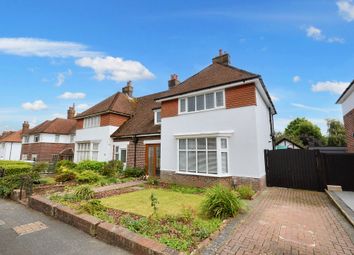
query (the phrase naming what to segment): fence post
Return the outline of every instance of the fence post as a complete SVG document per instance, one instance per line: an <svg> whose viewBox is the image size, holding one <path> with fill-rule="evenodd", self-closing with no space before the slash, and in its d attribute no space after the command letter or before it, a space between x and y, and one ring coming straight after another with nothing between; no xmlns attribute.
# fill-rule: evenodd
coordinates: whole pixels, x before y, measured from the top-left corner
<svg viewBox="0 0 354 255"><path fill-rule="evenodd" d="M325 161L325 154L322 154L319 150L315 150L316 168L316 170L318 178L318 186L320 191L323 191L326 187L326 177L325 164L324 159Z"/></svg>
<svg viewBox="0 0 354 255"><path fill-rule="evenodd" d="M270 182L269 179L270 178L269 171L269 161L268 163L269 157L268 159L269 155L269 150L264 150L264 158L265 166L266 180L266 184L268 187Z"/></svg>

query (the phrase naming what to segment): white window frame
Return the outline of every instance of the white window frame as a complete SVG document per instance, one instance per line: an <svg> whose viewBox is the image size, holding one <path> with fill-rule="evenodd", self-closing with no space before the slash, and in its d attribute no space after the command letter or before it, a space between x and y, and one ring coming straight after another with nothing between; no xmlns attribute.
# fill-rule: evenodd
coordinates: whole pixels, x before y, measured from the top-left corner
<svg viewBox="0 0 354 255"><path fill-rule="evenodd" d="M55 134L55 143L59 143L60 141L60 134Z"/></svg>
<svg viewBox="0 0 354 255"><path fill-rule="evenodd" d="M206 176L221 177L230 176L230 157L229 136L220 136L213 135L209 136L181 136L176 139L177 145L177 167L176 174L186 174L193 175ZM216 138L216 149L211 151L216 151L217 156L216 160L217 166L217 174L208 174L208 154L209 150L207 148L202 150L195 149L196 155L196 171L192 172L188 171L188 139L196 139L196 149L198 145L197 142L197 138L206 138L206 144L207 142L207 138ZM180 150L179 145L179 140L184 139L186 140L186 150L182 150L186 152L186 171L180 171L179 162L180 164L179 154ZM198 151L206 151L206 173L198 173ZM227 171L225 172L222 171L222 152L227 152ZM221 148L221 139L226 139L227 148Z"/></svg>
<svg viewBox="0 0 354 255"><path fill-rule="evenodd" d="M219 109L225 109L226 105L225 98L225 91L224 89L220 90L221 89L217 90L205 92L204 92L183 97L179 98L178 103L178 111L179 115L196 113L201 112L211 111ZM214 107L206 109L206 95L208 94L213 94L214 100ZM204 109L198 110L197 109L197 97L199 96L203 96L204 98ZM223 96L223 105L219 106L217 106L217 99L216 95L218 92L222 92ZM194 97L194 111L188 111L188 98L192 98L190 97ZM181 101L184 100L185 107L185 111L181 111Z"/></svg>
<svg viewBox="0 0 354 255"><path fill-rule="evenodd" d="M28 160L28 154L22 154L22 158L21 156L22 160Z"/></svg>
<svg viewBox="0 0 354 255"><path fill-rule="evenodd" d="M161 109L156 109L158 110L154 110L154 124L157 125L161 125ZM158 113L160 116L160 121L158 121Z"/></svg>
<svg viewBox="0 0 354 255"><path fill-rule="evenodd" d="M33 139L34 143L39 143L40 141L40 134L35 134L37 135L34 135ZM38 138L38 141L36 141L36 138Z"/></svg>
<svg viewBox="0 0 354 255"><path fill-rule="evenodd" d="M83 128L86 129L86 128L90 128L99 127L100 125L101 120L101 116L100 115L96 115L98 116L95 116L84 118Z"/></svg>
<svg viewBox="0 0 354 255"><path fill-rule="evenodd" d="M38 154L32 154L31 157L32 162L33 161L37 161L38 159Z"/></svg>
<svg viewBox="0 0 354 255"><path fill-rule="evenodd" d="M123 162L125 168L128 158L128 150L127 150L129 142L117 142L115 143L114 144L114 154L113 156L114 160L119 160ZM122 161L122 151L124 150L126 151L126 155L125 162ZM118 153L117 151L118 148ZM118 159L117 157L118 154Z"/></svg>
<svg viewBox="0 0 354 255"><path fill-rule="evenodd" d="M76 145L76 153L78 162L85 160L98 160L99 154L100 141L83 141L81 142L77 142ZM81 150L80 146L85 145L83 144L88 145L88 150ZM81 157L82 153L87 153L88 157ZM93 159L93 153L97 153L97 158ZM97 149L94 150L94 144L97 144Z"/></svg>
<svg viewBox="0 0 354 255"><path fill-rule="evenodd" d="M29 143L29 136L27 135L23 137L23 141L24 139L23 143Z"/></svg>

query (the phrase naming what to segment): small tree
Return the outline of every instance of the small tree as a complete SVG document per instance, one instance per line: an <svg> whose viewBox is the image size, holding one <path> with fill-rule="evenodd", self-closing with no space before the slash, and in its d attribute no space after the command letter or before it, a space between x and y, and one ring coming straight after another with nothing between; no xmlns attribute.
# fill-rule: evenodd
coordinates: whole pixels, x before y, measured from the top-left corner
<svg viewBox="0 0 354 255"><path fill-rule="evenodd" d="M150 197L151 203L151 208L152 206L154 213L152 214L156 215L157 214L158 206L159 202L156 195L153 193L152 192Z"/></svg>
<svg viewBox="0 0 354 255"><path fill-rule="evenodd" d="M339 120L331 119L327 119L327 124L328 130L327 128L328 134L328 146L345 146L346 144L346 140L345 142L346 136L345 138L346 134L344 126Z"/></svg>

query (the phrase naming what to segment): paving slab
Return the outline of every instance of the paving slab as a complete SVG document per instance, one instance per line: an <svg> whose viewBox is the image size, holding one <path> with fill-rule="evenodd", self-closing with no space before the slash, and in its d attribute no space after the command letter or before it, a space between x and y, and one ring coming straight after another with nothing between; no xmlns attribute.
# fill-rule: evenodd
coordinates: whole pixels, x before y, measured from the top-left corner
<svg viewBox="0 0 354 255"><path fill-rule="evenodd" d="M343 202L347 204L349 208L351 208L352 211L354 211L354 192L347 191L343 191L341 192L335 192L337 196L341 198L343 201Z"/></svg>

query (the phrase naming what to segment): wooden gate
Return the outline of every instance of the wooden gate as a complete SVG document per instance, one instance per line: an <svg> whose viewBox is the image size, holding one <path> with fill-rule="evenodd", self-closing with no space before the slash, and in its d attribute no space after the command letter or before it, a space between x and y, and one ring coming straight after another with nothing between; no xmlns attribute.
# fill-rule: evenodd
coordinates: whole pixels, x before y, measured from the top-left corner
<svg viewBox="0 0 354 255"><path fill-rule="evenodd" d="M307 150L292 150L275 150L271 151L267 150L265 152L266 178L267 186L274 186L290 188L323 191L325 187L325 180L319 151Z"/></svg>

